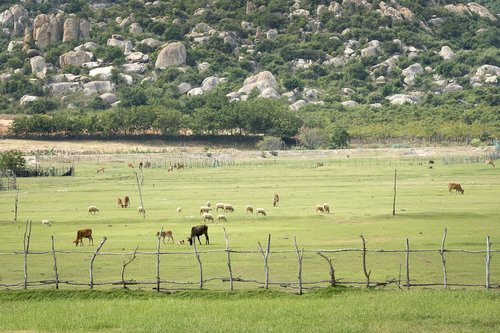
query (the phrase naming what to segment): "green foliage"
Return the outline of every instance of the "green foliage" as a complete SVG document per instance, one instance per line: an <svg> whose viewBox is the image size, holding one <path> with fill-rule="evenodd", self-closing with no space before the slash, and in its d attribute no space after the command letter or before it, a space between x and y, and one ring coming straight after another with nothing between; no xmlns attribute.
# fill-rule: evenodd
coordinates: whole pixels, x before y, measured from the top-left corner
<svg viewBox="0 0 500 333"><path fill-rule="evenodd" d="M52 100L43 98L45 99L39 99L35 101L28 103L25 108L28 114L45 114L58 108L58 104Z"/></svg>
<svg viewBox="0 0 500 333"><path fill-rule="evenodd" d="M0 170L11 170L15 173L20 170L24 169L26 162L22 152L18 150L8 150L0 153Z"/></svg>
<svg viewBox="0 0 500 333"><path fill-rule="evenodd" d="M114 46L99 46L98 48L94 50L94 53L96 57L102 59L104 62L109 63L113 63L114 65L118 65L122 64L126 61L125 60L123 52L124 51L119 48Z"/></svg>
<svg viewBox="0 0 500 333"><path fill-rule="evenodd" d="M264 151L265 150L272 151L281 150L283 149L285 145L284 141L277 137L268 136L264 136L261 141L260 140L257 144L257 148Z"/></svg>
<svg viewBox="0 0 500 333"><path fill-rule="evenodd" d="M122 88L121 93L121 106L125 108L133 106L139 106L147 104L148 100L147 101L147 96L143 88L139 86L135 87L126 87Z"/></svg>

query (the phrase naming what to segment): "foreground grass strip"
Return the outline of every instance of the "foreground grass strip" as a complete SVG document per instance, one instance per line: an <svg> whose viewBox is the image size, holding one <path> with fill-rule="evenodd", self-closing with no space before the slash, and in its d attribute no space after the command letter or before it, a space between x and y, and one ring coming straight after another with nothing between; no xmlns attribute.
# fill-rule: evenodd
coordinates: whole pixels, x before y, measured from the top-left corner
<svg viewBox="0 0 500 333"><path fill-rule="evenodd" d="M32 330L42 332L81 332L85 331L116 332L162 332L188 329L198 332L394 332L497 332L500 328L500 293L495 291L434 290L394 291L369 290L352 288L329 288L300 295L265 290L234 292L193 291L169 294L163 293L119 290L99 291L64 291L48 290L26 291L0 291L0 331Z"/></svg>

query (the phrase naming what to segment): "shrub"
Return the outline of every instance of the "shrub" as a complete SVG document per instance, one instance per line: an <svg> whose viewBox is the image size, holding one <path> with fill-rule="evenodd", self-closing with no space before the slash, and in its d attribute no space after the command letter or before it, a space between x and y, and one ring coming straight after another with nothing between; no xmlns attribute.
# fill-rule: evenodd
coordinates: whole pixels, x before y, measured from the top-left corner
<svg viewBox="0 0 500 333"><path fill-rule="evenodd" d="M284 148L284 142L280 138L271 136L265 136L261 141L257 143L257 148L263 151L266 150L272 151L276 153L276 155L275 155L271 153L272 155L277 156L277 152L274 151L282 149Z"/></svg>

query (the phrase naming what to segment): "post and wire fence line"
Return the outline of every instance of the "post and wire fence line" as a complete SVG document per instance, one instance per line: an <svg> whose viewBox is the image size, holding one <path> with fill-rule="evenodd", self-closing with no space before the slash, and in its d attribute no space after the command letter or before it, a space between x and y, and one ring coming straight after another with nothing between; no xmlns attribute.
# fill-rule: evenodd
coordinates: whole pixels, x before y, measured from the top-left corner
<svg viewBox="0 0 500 333"><path fill-rule="evenodd" d="M321 249L312 250L301 247L299 239L295 236L290 250L273 250L270 233L265 244L258 243L255 250L231 249L228 234L224 228L225 247L216 250L211 246L197 245L193 238L193 247L182 246L162 247L160 240L162 228L159 233L155 251L140 251L138 246L133 252L104 252L107 237L103 238L94 251L78 251L56 250L55 236L51 236L51 248L46 251L30 251L31 222L27 220L23 240L23 250L0 254L0 289L29 289L49 287L59 289L63 286L70 288L130 288L168 291L206 289L210 290L263 289L283 289L301 294L307 290L339 286L363 286L369 288L392 288L407 289L421 287L444 288L467 288L500 289L500 260L494 257L500 250L493 249L490 237L486 235L484 248L475 250L457 249L446 249L447 228L443 234L441 247L437 249L412 249L410 240L406 238L405 249L388 250L367 248L368 239L360 234L361 248Z"/></svg>

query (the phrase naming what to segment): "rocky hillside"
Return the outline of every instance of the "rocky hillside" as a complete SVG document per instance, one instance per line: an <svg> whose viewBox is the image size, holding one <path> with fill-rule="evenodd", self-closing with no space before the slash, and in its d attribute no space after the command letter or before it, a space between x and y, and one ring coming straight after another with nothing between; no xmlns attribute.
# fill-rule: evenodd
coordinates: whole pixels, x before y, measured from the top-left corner
<svg viewBox="0 0 500 333"><path fill-rule="evenodd" d="M21 1L4 1L0 8L0 104L5 113L59 115L73 119L87 117L101 118L119 113L134 112L138 118L151 113L154 120L150 125L137 128L138 122L124 131L156 130L164 134L178 134L182 127L201 133L223 133L237 129L242 133L262 133L286 136L300 134L300 128L316 128L318 132L331 131L331 126L340 125L355 136L366 136L362 128L374 123L391 124L394 112L412 113L406 121L416 121L429 116L427 109L435 109L439 119L461 121L469 127L459 133L468 137L480 135L498 136L500 118L494 110L499 103L500 47L499 6L496 1L392 0L387 1L349 0L326 1L320 0L205 0L183 1L176 0L68 1L25 0ZM241 123L234 119L221 126L221 115L225 109L252 110L256 108L271 108L294 124L287 129L273 121L270 126ZM458 107L465 109L483 107L488 120L474 114L468 121L453 112ZM446 116L442 106L449 106L450 116ZM386 119L377 119L376 115L382 113ZM87 123L83 131L92 132Z"/></svg>

